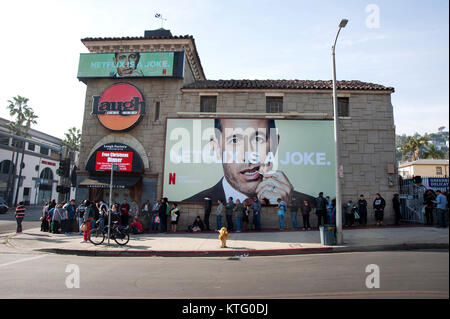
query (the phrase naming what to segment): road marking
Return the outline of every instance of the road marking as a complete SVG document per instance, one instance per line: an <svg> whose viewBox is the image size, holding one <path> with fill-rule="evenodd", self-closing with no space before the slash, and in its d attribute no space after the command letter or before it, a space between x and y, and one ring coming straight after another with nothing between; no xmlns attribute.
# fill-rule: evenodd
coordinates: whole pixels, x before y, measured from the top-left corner
<svg viewBox="0 0 450 319"><path fill-rule="evenodd" d="M48 255L47 254L45 255L36 256L22 259L21 259L14 261L2 264L0 264L0 268L3 267L5 267L14 264L29 261L39 259L44 257Z"/></svg>

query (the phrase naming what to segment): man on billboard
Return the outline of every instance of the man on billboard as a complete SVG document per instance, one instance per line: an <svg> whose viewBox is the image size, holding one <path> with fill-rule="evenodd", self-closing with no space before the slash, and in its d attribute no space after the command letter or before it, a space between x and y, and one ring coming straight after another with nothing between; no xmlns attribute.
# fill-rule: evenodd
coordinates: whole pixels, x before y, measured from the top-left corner
<svg viewBox="0 0 450 319"><path fill-rule="evenodd" d="M288 203L293 196L300 201L306 200L313 201L314 197L295 191L287 176L281 171L274 167L275 161L274 156L277 150L280 138L276 131L275 120L271 119L215 119L215 125L216 139L211 140L215 154L222 164L224 175L216 185L184 200L186 202L202 202L206 195L210 197L212 201L223 200L230 197L243 201L248 198L257 197L260 201L276 205L278 197ZM234 154L235 159L225 158L227 154Z"/></svg>
<svg viewBox="0 0 450 319"><path fill-rule="evenodd" d="M116 77L135 77L144 76L143 71L137 68L140 58L140 53L126 53L120 52L115 54L113 58L114 64L117 68L116 72L112 73L111 76Z"/></svg>

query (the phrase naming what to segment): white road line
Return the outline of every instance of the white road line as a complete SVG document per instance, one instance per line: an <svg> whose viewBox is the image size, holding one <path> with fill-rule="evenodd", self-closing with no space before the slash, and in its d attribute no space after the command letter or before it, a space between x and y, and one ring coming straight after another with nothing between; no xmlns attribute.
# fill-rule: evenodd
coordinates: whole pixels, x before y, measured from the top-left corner
<svg viewBox="0 0 450 319"><path fill-rule="evenodd" d="M0 264L0 268L3 267L5 267L14 264L29 261L39 259L44 257L48 255L38 255L40 256L36 256L28 258L17 260L15 261L2 264Z"/></svg>

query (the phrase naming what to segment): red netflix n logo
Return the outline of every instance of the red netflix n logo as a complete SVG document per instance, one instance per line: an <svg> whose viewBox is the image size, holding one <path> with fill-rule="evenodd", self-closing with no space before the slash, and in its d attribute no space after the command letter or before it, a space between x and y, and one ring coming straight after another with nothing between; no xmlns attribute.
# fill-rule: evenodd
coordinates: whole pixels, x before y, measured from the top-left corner
<svg viewBox="0 0 450 319"><path fill-rule="evenodd" d="M169 185L172 184L174 184L175 186L176 173L169 173Z"/></svg>

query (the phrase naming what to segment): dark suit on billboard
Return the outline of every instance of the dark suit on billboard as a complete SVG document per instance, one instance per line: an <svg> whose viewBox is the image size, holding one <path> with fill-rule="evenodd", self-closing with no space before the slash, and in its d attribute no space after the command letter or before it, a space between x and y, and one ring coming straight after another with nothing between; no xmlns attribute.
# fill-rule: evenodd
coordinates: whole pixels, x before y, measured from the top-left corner
<svg viewBox="0 0 450 319"><path fill-rule="evenodd" d="M183 202L203 202L205 197L208 196L211 198L212 202L216 202L220 199L226 202L225 193L222 182L223 178L218 181L219 182L210 188L202 191L190 197L183 200ZM297 201L302 202L305 200L309 201L311 204L315 198L309 195L293 190L289 197L296 197Z"/></svg>

